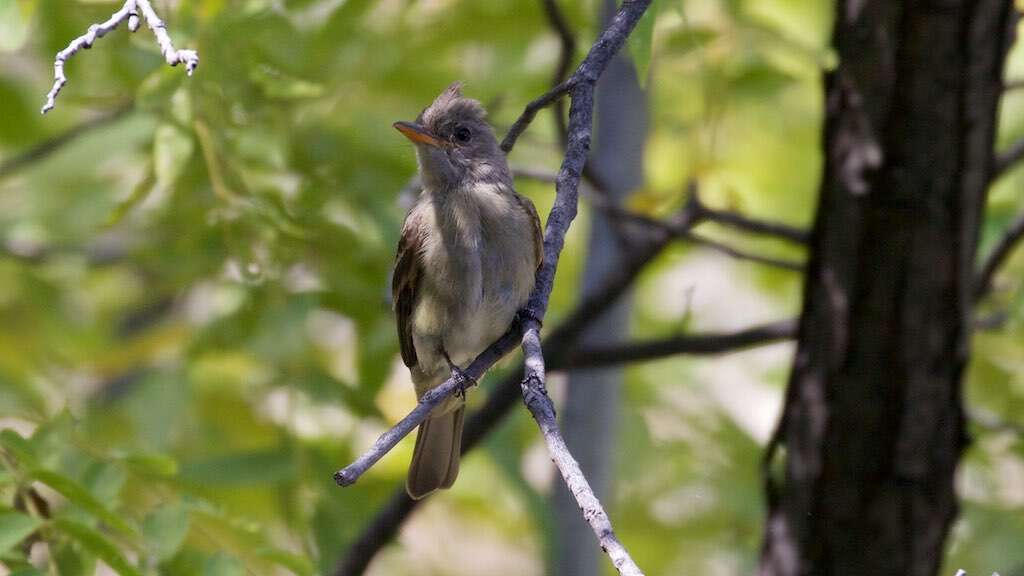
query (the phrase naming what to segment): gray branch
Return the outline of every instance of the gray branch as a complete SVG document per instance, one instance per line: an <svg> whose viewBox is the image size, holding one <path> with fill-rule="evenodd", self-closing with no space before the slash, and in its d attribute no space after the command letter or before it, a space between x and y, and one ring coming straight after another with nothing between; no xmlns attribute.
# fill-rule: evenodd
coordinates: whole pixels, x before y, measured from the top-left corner
<svg viewBox="0 0 1024 576"><path fill-rule="evenodd" d="M540 424L553 457L599 540L620 573L632 576L642 574L614 535L606 514L561 440L550 401L543 389L543 357L540 347L539 332L553 286L556 269L568 230L577 213L579 186L591 139L595 84L650 4L651 0L625 0L608 27L597 40L582 63L568 80L531 103L513 125L502 144L503 151L509 152L517 139L526 129L538 111L568 93L571 99L566 153L556 183L556 198L547 220L544 243L544 263L537 275L535 287L525 311L522 334L515 324L508 333L478 356L465 372L477 379L521 339L525 350L527 375L523 388L528 407ZM413 411L378 439L372 448L353 463L335 474L336 483L343 486L351 485L369 468L426 418L432 408L455 391L458 382L451 378L424 396ZM550 407L550 418L540 411L545 405ZM526 384L539 380L541 387Z"/></svg>
<svg viewBox="0 0 1024 576"><path fill-rule="evenodd" d="M164 24L150 4L150 0L126 0L120 9L104 22L91 25L86 33L72 40L67 47L56 55L54 66L54 83L41 110L42 115L54 108L56 99L62 89L67 82L67 78L64 72L64 66L67 60L82 49L89 49L97 39L101 38L116 28L127 19L129 31L134 32L138 29L140 21L140 13L150 30L154 33L161 52L168 65L173 66L183 62L190 77L200 62L196 51L175 49Z"/></svg>

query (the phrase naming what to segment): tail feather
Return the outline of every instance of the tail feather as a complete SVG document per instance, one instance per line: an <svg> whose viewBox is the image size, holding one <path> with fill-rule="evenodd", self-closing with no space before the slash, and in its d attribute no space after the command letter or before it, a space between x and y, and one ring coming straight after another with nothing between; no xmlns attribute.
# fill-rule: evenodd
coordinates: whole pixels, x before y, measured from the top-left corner
<svg viewBox="0 0 1024 576"><path fill-rule="evenodd" d="M458 474L464 413L464 406L441 415L428 418L419 426L414 452L407 479L406 490L410 497L417 500L425 497L438 489L446 489L452 486Z"/></svg>

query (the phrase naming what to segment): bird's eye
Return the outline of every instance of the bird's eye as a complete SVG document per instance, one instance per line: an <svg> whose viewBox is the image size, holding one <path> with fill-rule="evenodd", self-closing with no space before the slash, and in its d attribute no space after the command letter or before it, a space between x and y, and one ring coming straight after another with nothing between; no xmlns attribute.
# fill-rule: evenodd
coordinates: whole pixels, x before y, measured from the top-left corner
<svg viewBox="0 0 1024 576"><path fill-rule="evenodd" d="M468 128L461 126L455 128L453 132L453 136L456 141L460 143L466 143L470 141L471 137L471 132Z"/></svg>

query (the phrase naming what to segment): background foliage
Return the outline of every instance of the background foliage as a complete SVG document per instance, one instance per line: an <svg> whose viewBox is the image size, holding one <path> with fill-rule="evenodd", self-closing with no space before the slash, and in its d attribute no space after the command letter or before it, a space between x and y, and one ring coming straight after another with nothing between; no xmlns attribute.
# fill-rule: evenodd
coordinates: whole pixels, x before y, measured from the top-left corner
<svg viewBox="0 0 1024 576"><path fill-rule="evenodd" d="M197 48L203 60L194 78L164 66L149 32L116 31L70 61L68 84L50 115L37 114L51 82L53 54L119 5L105 0L0 0L0 166L80 124L114 112L119 115L35 161L0 174L0 573L86 575L103 565L121 574L324 574L404 475L412 444L407 440L351 489L335 488L330 475L413 405L414 396L398 352L386 286L415 163L411 148L389 125L415 114L454 78L488 106L499 132L549 83L559 44L534 2L478 2L470 0L210 0L154 2L178 47ZM820 167L821 73L836 60L828 48L831 3L818 0L660 0L656 17L630 44L648 86L652 116L646 186L633 195L631 208L657 216L680 206L685 181L695 178L707 203L802 226L811 222ZM634 367L628 373L613 516L620 536L649 574L749 574L757 559L762 511L758 458L777 415L793 348L784 344L716 359L670 359ZM432 499L371 568L374 574L540 574L551 545L546 499L555 478L532 422L519 410L466 463L454 491ZM1001 277L989 307L1005 321L977 335L966 394L981 423L960 477L965 510L950 545L949 571L1024 573L1024 445L1020 438L1024 405L1023 257ZM681 244L659 259L636 287L635 336L734 329L799 313L800 277ZM560 267L549 325L576 300L586 221L585 206ZM511 157L516 166L557 168L557 138L547 117L538 120ZM1010 172L993 191L984 236L987 247L1024 203L1020 173ZM563 7L583 46L595 36L596 2L563 1ZM1024 136L1023 90L1005 100L1000 139L1004 146ZM802 259L798 250L777 242L744 239L707 225L701 232L767 254ZM553 187L524 181L518 184L546 213ZM1015 49L1010 67L1024 78L1024 57Z"/></svg>

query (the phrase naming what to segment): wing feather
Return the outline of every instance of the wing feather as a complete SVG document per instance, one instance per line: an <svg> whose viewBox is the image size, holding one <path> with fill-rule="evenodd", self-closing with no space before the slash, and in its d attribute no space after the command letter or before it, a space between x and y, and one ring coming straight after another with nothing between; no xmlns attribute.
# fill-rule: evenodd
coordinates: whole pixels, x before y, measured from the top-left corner
<svg viewBox="0 0 1024 576"><path fill-rule="evenodd" d="M412 337L412 318L417 292L418 281L421 272L420 255L420 237L415 214L410 214L406 219L399 242L392 282L392 295L396 314L397 328L402 358L407 367L414 367L418 361Z"/></svg>

